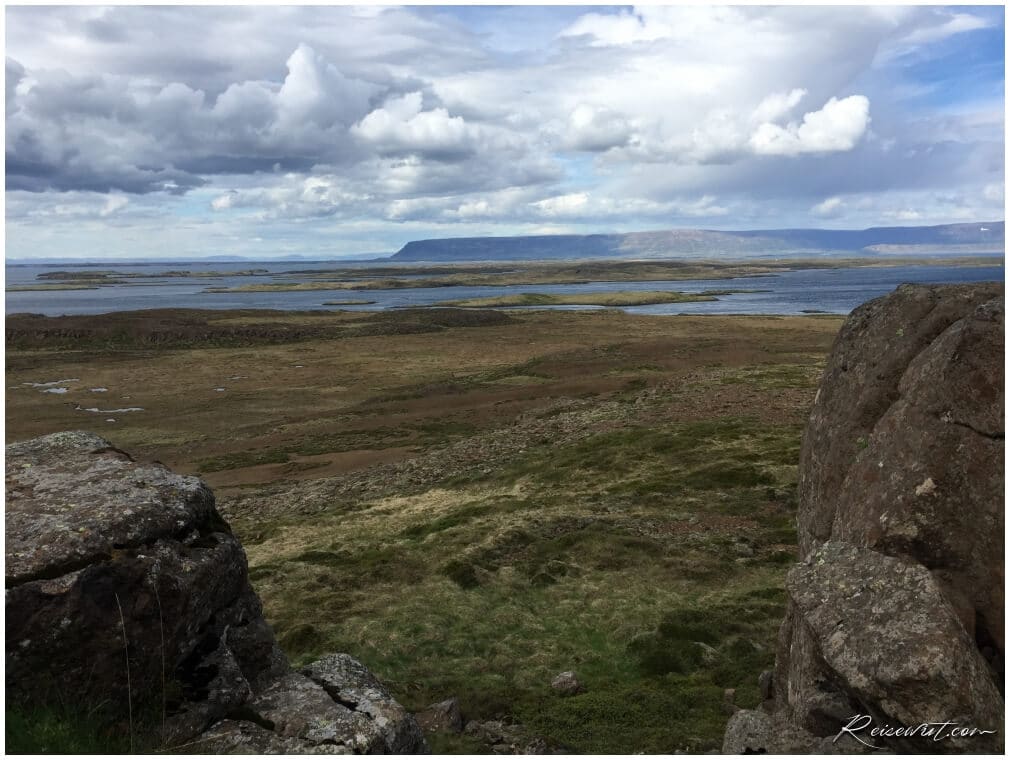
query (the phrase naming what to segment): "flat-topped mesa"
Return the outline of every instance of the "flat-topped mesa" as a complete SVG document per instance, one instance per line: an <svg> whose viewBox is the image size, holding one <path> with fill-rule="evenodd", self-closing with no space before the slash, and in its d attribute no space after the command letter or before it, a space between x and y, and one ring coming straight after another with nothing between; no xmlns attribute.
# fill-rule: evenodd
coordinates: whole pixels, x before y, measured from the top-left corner
<svg viewBox="0 0 1010 760"><path fill-rule="evenodd" d="M1002 283L951 286L904 286L853 311L837 337L807 426L801 451L798 518L800 563L789 572L786 583L789 605L779 636L775 672L762 677L763 709L737 712L727 725L724 752L867 751L862 741L894 751L999 752L1003 748L1004 684L1004 304ZM948 721L989 733L947 735L871 736L872 727L914 727ZM840 732L858 714L870 722L859 735Z"/></svg>
<svg viewBox="0 0 1010 760"><path fill-rule="evenodd" d="M260 601L249 583L245 550L215 509L213 494L199 479L176 474L160 464L140 464L93 433L64 431L6 447L6 692L8 704L79 704L82 709L101 703L145 709L165 710L163 746L198 740L200 751L305 752L323 743L344 752L419 752L427 749L416 723L361 665L346 655L333 655L299 673L292 671L263 616ZM311 695L312 721L296 719L306 695ZM258 714L269 707L270 720Z"/></svg>

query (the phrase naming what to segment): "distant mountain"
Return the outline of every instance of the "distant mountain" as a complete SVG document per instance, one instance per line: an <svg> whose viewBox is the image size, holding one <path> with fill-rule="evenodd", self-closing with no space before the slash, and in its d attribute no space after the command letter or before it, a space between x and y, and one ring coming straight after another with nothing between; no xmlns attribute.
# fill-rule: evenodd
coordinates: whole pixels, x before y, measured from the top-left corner
<svg viewBox="0 0 1010 760"><path fill-rule="evenodd" d="M1002 252L1004 248L1004 221L917 227L885 227L856 230L787 229L777 230L725 231L686 229L620 234L558 235L433 239L408 242L391 259L404 261L468 261L609 258L642 258L857 253L871 254L964 253Z"/></svg>
<svg viewBox="0 0 1010 760"><path fill-rule="evenodd" d="M144 266L205 266L216 263L282 263L286 262L313 263L369 262L390 257L390 253L362 253L346 256L338 256L322 257L317 254L293 254L251 257L234 255L218 255L203 257L174 258L168 257L146 258L70 258L66 257L32 258L6 258L3 263L8 267L64 266L81 268L85 267Z"/></svg>

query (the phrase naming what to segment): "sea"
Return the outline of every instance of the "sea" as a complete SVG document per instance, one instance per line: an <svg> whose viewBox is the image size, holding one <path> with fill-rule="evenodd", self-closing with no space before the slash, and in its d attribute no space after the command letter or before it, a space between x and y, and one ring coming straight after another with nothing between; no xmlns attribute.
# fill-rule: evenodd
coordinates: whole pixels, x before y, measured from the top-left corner
<svg viewBox="0 0 1010 760"><path fill-rule="evenodd" d="M1005 280L1003 257L994 255L992 266L953 266L938 264L799 269L759 276L697 280L622 282L596 282L554 285L466 286L379 290L222 293L205 293L209 287L232 287L252 283L304 281L310 279L297 271L382 266L375 261L351 263L345 261L221 262L165 262L83 267L79 264L41 265L5 265L7 287L51 282L37 277L45 272L89 269L154 275L171 270L210 271L226 274L213 277L155 277L87 290L6 292L6 314L35 313L52 316L108 313L115 311L163 308L309 310L367 310L430 306L442 301L523 293L570 294L607 291L672 290L691 293L727 289L750 291L721 296L712 301L622 307L629 313L661 315L694 314L772 314L791 315L807 313L847 314L862 303L885 294L904 283L937 284ZM325 306L325 300L366 300L375 302L363 305ZM534 307L538 308L579 309L602 308L589 306ZM267 275L240 274L251 269L267 270ZM415 279L418 274L398 275Z"/></svg>

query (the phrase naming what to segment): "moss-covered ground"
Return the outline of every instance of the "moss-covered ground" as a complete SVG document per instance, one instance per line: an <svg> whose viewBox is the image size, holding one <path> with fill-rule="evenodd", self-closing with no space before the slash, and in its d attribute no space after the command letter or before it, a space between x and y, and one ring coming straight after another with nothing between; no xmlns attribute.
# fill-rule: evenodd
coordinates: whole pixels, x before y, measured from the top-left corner
<svg viewBox="0 0 1010 760"><path fill-rule="evenodd" d="M221 509L247 547L252 582L284 648L296 664L333 651L348 651L368 665L410 709L457 695L467 719L506 718L574 752L655 753L718 748L725 723L724 690L735 689L739 706L757 704L757 675L770 666L784 605L783 578L795 552L795 495L800 434L840 318L831 317L649 317L602 310L589 312L521 312L500 323L342 334L368 315L271 315L295 337L278 343L273 329L241 334L244 344L195 345L189 331L148 346L141 339L69 349L24 340L8 352L7 430L9 440L70 428L93 428L132 454L203 476L214 486ZM575 670L587 688L573 698L555 695L549 681L562 670ZM435 735L433 747L446 752L486 751L468 738ZM264 316L220 312L205 329L236 329ZM75 406L143 407L144 412L88 414ZM67 394L50 394L28 384L65 379Z"/></svg>

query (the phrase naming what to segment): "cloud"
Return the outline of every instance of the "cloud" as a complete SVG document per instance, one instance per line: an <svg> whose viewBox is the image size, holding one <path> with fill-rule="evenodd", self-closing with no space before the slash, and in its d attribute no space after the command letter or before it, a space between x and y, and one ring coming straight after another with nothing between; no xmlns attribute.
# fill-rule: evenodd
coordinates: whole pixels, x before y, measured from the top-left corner
<svg viewBox="0 0 1010 760"><path fill-rule="evenodd" d="M805 113L801 124L791 123L784 127L768 122L761 124L750 139L750 144L755 153L766 155L794 156L803 153L821 153L851 150L863 135L869 123L869 100L863 95L854 95L839 100L833 97L818 111Z"/></svg>
<svg viewBox="0 0 1010 760"><path fill-rule="evenodd" d="M274 165L304 167L317 162L344 163L356 159L346 135L348 127L367 113L370 98L382 90L379 86L345 76L308 47L300 44L286 59L287 74L281 83L246 81L233 84L212 101L204 92L175 81L159 86L113 75L80 76L64 71L36 71L28 88L16 87L14 97L8 99L8 188L37 191L96 190L145 193L165 191L182 193L205 184L204 173L260 172ZM16 62L8 62L8 81L19 73Z"/></svg>
<svg viewBox="0 0 1010 760"><path fill-rule="evenodd" d="M8 117L15 109L16 89L18 85L25 76L25 68L19 63L9 57L5 59L5 95L6 113Z"/></svg>
<svg viewBox="0 0 1010 760"><path fill-rule="evenodd" d="M632 135L632 126L626 118L608 109L581 103L569 113L567 127L561 141L561 146L568 150L598 152L625 145Z"/></svg>
<svg viewBox="0 0 1010 760"><path fill-rule="evenodd" d="M480 142L481 130L468 124L460 116L451 116L445 108L436 108L426 111L422 110L423 94L418 91L392 98L385 103L383 107L370 112L357 124L351 128L351 133L375 146L381 154L418 153L448 157L467 154L473 151Z"/></svg>
<svg viewBox="0 0 1010 760"><path fill-rule="evenodd" d="M347 125L353 122L358 114L367 111L369 99L380 90L376 85L346 76L308 45L300 44L286 62L288 73L276 96L276 109L278 116L277 130L308 122L324 128L337 124Z"/></svg>
<svg viewBox="0 0 1010 760"><path fill-rule="evenodd" d="M694 199L676 199L664 202L658 202L640 198L616 198L604 195L596 195L580 192L550 197L530 204L539 216L550 219L637 219L658 218L662 219L679 218L685 219L721 217L729 213L727 208L717 204L714 196L707 195Z"/></svg>
<svg viewBox="0 0 1010 760"><path fill-rule="evenodd" d="M330 217L347 217L369 200L369 195L354 191L350 183L335 175L312 175L286 174L281 182L268 187L258 187L239 190L233 189L212 199L209 205L213 211L222 212L237 210L253 210L257 219L306 219Z"/></svg>
<svg viewBox="0 0 1010 760"><path fill-rule="evenodd" d="M591 38L591 44L595 46L614 45L626 45L638 42L648 42L669 36L670 30L664 23L647 19L648 9L643 11L625 12L616 15L592 13L587 14L561 32L561 37L574 37L585 36Z"/></svg>
<svg viewBox="0 0 1010 760"><path fill-rule="evenodd" d="M746 20L746 15L731 7L684 6L678 7L654 6L639 6L630 11L623 10L615 14L588 13L560 32L561 37L587 37L591 46L623 46L667 40L695 39L718 26L733 28Z"/></svg>
<svg viewBox="0 0 1010 760"><path fill-rule="evenodd" d="M812 207L811 212L819 217L826 218L834 218L840 216L845 204L840 197L834 196L828 198Z"/></svg>
<svg viewBox="0 0 1010 760"><path fill-rule="evenodd" d="M129 200L126 196L119 194L111 194L106 196L105 202L99 214L100 216L105 217L109 216L125 208L129 204Z"/></svg>
<svg viewBox="0 0 1010 760"><path fill-rule="evenodd" d="M593 231L640 225L801 225L837 217L852 225L913 209L929 222L975 210L987 217L1002 214L1004 123L1001 9L948 10L928 7L656 6L628 9L557 7L445 8L78 6L7 9L7 187L16 226L43 219L65 231L64 249L83 218L112 229L150 222L154 208L179 224L227 231L241 240L249 224L267 241L291 229L329 229L332 246L342 246L345 232L368 229L372 243L383 235L461 230L474 234L555 226ZM19 226L14 241L42 244Z"/></svg>
<svg viewBox="0 0 1010 760"><path fill-rule="evenodd" d="M789 114L792 110L804 97L808 93L805 89L795 88L787 92L773 93L765 97L758 105L751 117L753 121L760 123L773 122Z"/></svg>
<svg viewBox="0 0 1010 760"><path fill-rule="evenodd" d="M922 220L922 214L914 209L907 208L898 210L887 210L882 212L882 215L885 219L902 222L918 222Z"/></svg>
<svg viewBox="0 0 1010 760"><path fill-rule="evenodd" d="M966 13L954 13L947 16L946 20L936 24L917 28L899 40L898 45L917 46L937 42L957 34L986 28L991 25L987 20L981 17Z"/></svg>
<svg viewBox="0 0 1010 760"><path fill-rule="evenodd" d="M587 193L580 192L557 196L538 201L532 204L541 214L548 217L577 215L584 212L589 202L589 197Z"/></svg>

